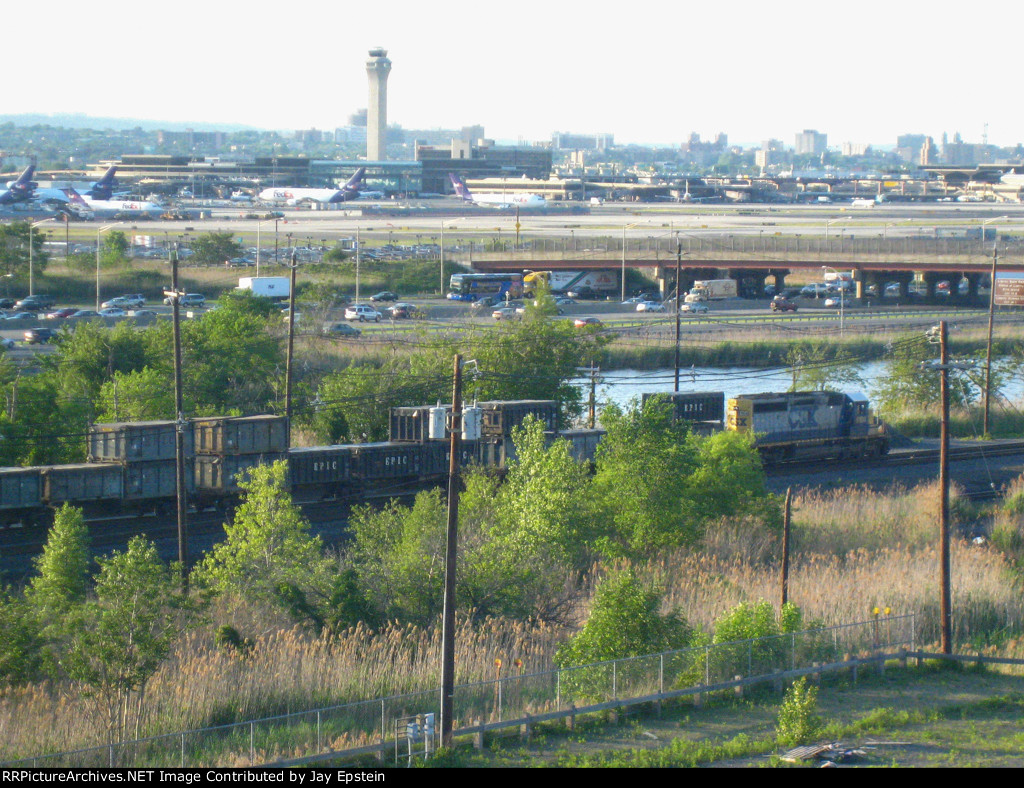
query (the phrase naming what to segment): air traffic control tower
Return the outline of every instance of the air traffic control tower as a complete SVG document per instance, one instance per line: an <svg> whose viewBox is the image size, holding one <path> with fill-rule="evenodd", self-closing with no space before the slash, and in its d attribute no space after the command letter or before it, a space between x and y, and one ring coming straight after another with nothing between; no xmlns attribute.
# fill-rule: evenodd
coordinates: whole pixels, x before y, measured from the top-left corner
<svg viewBox="0 0 1024 788"><path fill-rule="evenodd" d="M387 57L387 51L380 48L370 50L366 66L369 84L369 92L367 122L367 151L366 156L368 161L384 161L386 157L387 101L387 81L391 68L391 62Z"/></svg>

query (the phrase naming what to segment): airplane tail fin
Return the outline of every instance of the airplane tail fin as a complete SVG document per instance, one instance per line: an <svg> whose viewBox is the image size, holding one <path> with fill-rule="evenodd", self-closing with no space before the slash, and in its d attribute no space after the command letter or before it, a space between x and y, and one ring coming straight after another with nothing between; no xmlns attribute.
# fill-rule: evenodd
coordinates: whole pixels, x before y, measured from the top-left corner
<svg viewBox="0 0 1024 788"><path fill-rule="evenodd" d="M25 189L32 185L32 179L35 169L35 164L29 164L26 168L19 176L17 179L8 182L7 185L9 189Z"/></svg>
<svg viewBox="0 0 1024 788"><path fill-rule="evenodd" d="M454 188L456 195L464 201L472 201L472 197L468 188L462 178L452 173L449 173L449 177Z"/></svg>
<svg viewBox="0 0 1024 788"><path fill-rule="evenodd" d="M101 179L94 184L87 192L92 199L104 200L108 200L112 198L114 188L116 184L115 175L117 169L116 165L112 165L104 174Z"/></svg>
<svg viewBox="0 0 1024 788"><path fill-rule="evenodd" d="M363 184L363 180L365 175L366 169L365 167L360 167L344 186L345 189L353 189L358 190Z"/></svg>

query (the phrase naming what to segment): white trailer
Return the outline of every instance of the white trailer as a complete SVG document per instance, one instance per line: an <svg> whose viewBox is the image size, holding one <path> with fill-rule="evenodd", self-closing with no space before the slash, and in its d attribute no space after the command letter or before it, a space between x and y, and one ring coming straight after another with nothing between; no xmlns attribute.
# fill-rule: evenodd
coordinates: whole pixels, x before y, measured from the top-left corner
<svg viewBox="0 0 1024 788"><path fill-rule="evenodd" d="M737 297L738 290L736 281L732 279L720 279L718 280L697 280L684 299L685 303L693 303Z"/></svg>
<svg viewBox="0 0 1024 788"><path fill-rule="evenodd" d="M237 290L249 290L255 295L275 299L282 299L290 297L290 277L240 277Z"/></svg>

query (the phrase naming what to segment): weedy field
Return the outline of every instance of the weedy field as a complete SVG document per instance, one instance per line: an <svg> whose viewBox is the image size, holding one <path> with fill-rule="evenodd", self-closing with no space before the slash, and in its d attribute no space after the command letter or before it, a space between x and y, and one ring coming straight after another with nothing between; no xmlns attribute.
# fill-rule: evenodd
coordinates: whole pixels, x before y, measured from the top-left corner
<svg viewBox="0 0 1024 788"><path fill-rule="evenodd" d="M838 743L864 753L842 760L841 767L1024 767L1024 734L1019 726L1024 707L1024 677L985 670L948 668L927 664L920 668L888 666L884 675L861 673L856 685L847 678L822 679L815 711L821 722L820 732L809 743ZM425 764L429 766L502 767L815 767L822 762L787 763L780 758L789 748L776 741L776 730L781 698L773 692L760 691L740 700L732 698L711 699L698 709L687 700L664 708L658 717L651 708L621 717L617 723L598 718L578 725L572 733L557 725L540 728L528 742L513 735L488 740L486 748L478 752L465 742Z"/></svg>

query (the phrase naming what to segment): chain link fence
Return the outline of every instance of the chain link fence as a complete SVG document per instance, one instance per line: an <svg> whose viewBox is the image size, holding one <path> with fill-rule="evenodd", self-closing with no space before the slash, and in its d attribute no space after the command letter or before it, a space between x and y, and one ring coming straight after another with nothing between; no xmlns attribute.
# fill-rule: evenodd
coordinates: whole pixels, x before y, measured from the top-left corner
<svg viewBox="0 0 1024 788"><path fill-rule="evenodd" d="M909 614L769 637L718 644L460 685L455 688L453 721L456 731L522 721L533 717L569 714L582 707L699 693L742 678L774 678L778 673L843 661L847 654L915 649L915 615ZM397 721L440 711L440 689L435 689L206 728L2 763L6 767L73 768L129 767L242 767L306 758L324 753L354 754L380 751L395 735Z"/></svg>

